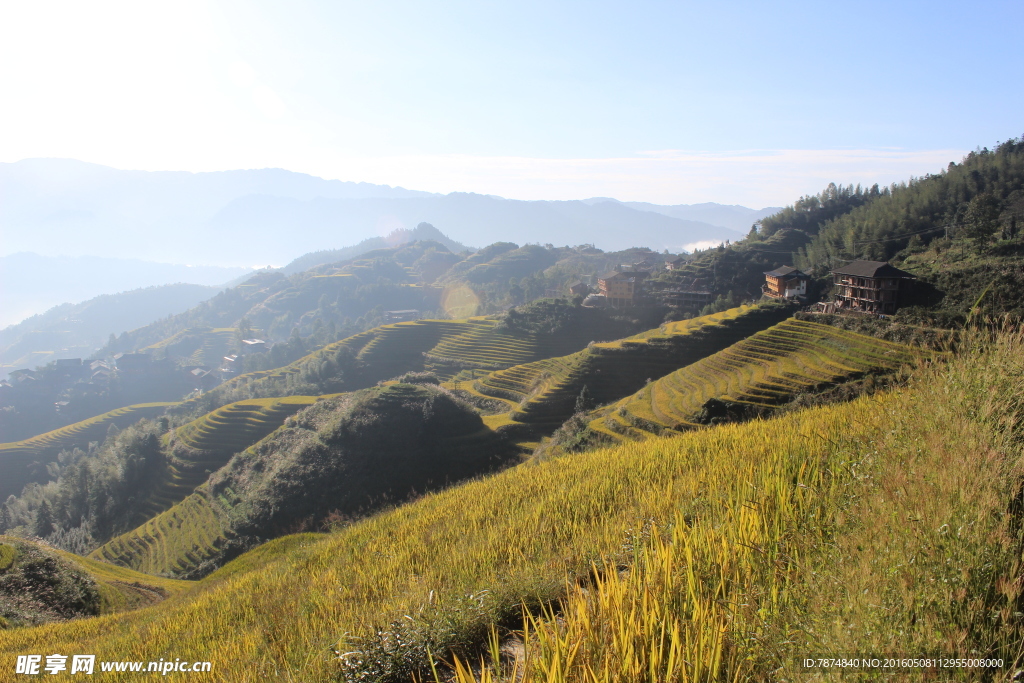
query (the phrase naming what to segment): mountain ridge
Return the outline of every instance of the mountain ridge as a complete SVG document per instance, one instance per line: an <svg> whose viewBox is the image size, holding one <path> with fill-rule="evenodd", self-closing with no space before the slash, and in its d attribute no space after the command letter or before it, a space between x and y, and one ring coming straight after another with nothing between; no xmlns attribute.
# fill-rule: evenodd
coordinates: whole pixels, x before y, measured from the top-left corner
<svg viewBox="0 0 1024 683"><path fill-rule="evenodd" d="M313 250L328 249L429 222L456 241L475 247L508 238L519 243L550 242L552 233L571 244L591 243L610 251L642 244L675 250L681 245L706 240L735 239L737 230L633 208L621 202L592 204L581 201L523 201L462 192L441 195L381 185L327 180L278 168L197 173L170 171L125 171L74 160L34 159L0 165L0 186L5 196L0 212L6 252L24 251L90 253L157 260L203 261L237 265L280 264ZM174 234L175 240L151 240L151 236Z"/></svg>

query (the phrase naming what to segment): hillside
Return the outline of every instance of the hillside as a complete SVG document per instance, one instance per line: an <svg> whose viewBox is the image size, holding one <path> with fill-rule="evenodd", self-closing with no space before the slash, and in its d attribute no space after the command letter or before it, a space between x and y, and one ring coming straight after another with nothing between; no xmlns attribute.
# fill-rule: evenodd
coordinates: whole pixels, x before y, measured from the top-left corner
<svg viewBox="0 0 1024 683"><path fill-rule="evenodd" d="M1024 229L1024 139L1010 139L993 150L985 149L970 153L959 163L951 162L946 170L885 189L871 201L824 222L802 254L803 265L813 268L860 258L876 260L890 259L909 246L927 245L937 240L966 240L978 246L996 239L1017 237L1019 229Z"/></svg>
<svg viewBox="0 0 1024 683"><path fill-rule="evenodd" d="M3 407L0 413L0 437L7 442L22 439L134 403L177 400L193 392L208 390L230 376L281 369L327 346L384 323L387 310L413 310L418 318L464 318L487 312L497 315L517 305L567 293L569 284L621 264L660 256L642 248L607 254L588 246L558 248L506 243L492 245L472 254L454 254L438 243L420 241L391 248L374 250L352 259L322 266L289 276L277 271L262 271L187 311L120 334L95 353L107 364L98 370L86 363L74 369L49 363L1 387ZM661 321L665 307L653 307L611 314L626 323L612 330L598 330L582 342L620 337ZM317 385L318 379L299 389L276 389L267 395L334 393L340 389ZM142 353L149 357L127 358L136 368L122 373L114 361L119 353ZM463 367L445 362L446 356L436 354L431 364L444 375ZM240 339L258 337L268 344L252 351ZM521 348L513 362L542 357ZM578 348L575 341L550 353L564 353ZM227 401L253 397L242 393ZM551 329L532 330L543 337ZM232 362L224 358L238 353Z"/></svg>
<svg viewBox="0 0 1024 683"><path fill-rule="evenodd" d="M321 265L335 263L351 259L374 250L389 248L418 241L439 243L454 254L473 250L465 245L450 239L429 223L422 222L412 229L398 229L383 237L371 237L351 246L338 249L325 249L312 252L296 258L281 269L286 274L298 273Z"/></svg>
<svg viewBox="0 0 1024 683"><path fill-rule="evenodd" d="M87 449L90 443L103 440L112 427L122 429L144 418L151 418L163 413L173 403L158 402L147 404L136 404L114 410L25 440L0 444L0 497L5 498L10 495L18 495L29 481L43 482L50 479L47 465L55 460L59 452L76 448Z"/></svg>
<svg viewBox="0 0 1024 683"><path fill-rule="evenodd" d="M91 556L153 573L203 574L256 543L303 527L317 530L332 519L352 519L425 492L498 468L511 460L508 449L468 406L436 387L401 383L318 402L289 419L284 427L235 456L184 501L98 549Z"/></svg>
<svg viewBox="0 0 1024 683"><path fill-rule="evenodd" d="M0 536L0 630L63 621L71 619L121 612L153 605L189 587L187 582L151 576L79 556L19 538Z"/></svg>
<svg viewBox="0 0 1024 683"><path fill-rule="evenodd" d="M695 428L701 425L765 413L800 394L824 389L848 380L890 373L923 356L919 349L841 330L831 326L802 320L789 319L752 335L725 349L655 380L635 394L593 414L589 427L610 439L635 438Z"/></svg>
<svg viewBox="0 0 1024 683"><path fill-rule="evenodd" d="M583 308L561 301L539 301L498 318L475 317L458 320L419 320L380 326L338 341L275 370L251 372L237 377L183 406L183 410L207 412L232 401L250 397L269 397L299 394L319 395L360 389L405 373L428 370L445 379L466 368L492 369L509 367L522 362L559 355L580 349L592 341L619 337L634 331L646 323L642 320L616 317L604 311Z"/></svg>
<svg viewBox="0 0 1024 683"><path fill-rule="evenodd" d="M476 371L460 374L448 385L478 399L506 404L506 411L485 417L485 422L493 428L502 430L518 441L529 444L551 433L576 412L580 401L589 402L591 406L604 404L630 394L650 380L655 379L728 346L792 314L787 306L765 305L740 307L725 312L673 323L617 341L592 343L585 349L570 355L545 359L488 373L476 380Z"/></svg>
<svg viewBox="0 0 1024 683"><path fill-rule="evenodd" d="M443 379L470 368L490 370L580 349L594 339L613 338L630 333L644 322L612 318L605 313L557 301L541 301L497 319L477 318L459 321L420 321L381 326L326 347L280 370L248 373L198 398L178 404L153 404L103 414L27 441L0 446L0 472L8 475L6 495L19 495L23 486L31 481L60 489L80 487L78 482L57 483L60 451L77 447L85 450L92 441L101 441L112 423L122 428L142 417L154 417L167 409L177 428L171 439L163 426L158 472L145 491L131 491L133 515L100 524L106 530L134 519L139 523L181 501L230 458L281 426L289 415L321 398L369 387L381 381L426 370ZM194 361L228 343L234 332L229 330L188 330L150 349L158 353L190 353ZM58 495L51 492L21 498L7 523L11 527L32 528L40 502ZM87 543L106 540L109 536L92 528ZM80 525L80 516L61 520L58 526L72 528ZM105 491L113 508L126 502ZM110 458L131 457L111 446ZM81 492L83 498L94 498L99 491Z"/></svg>
<svg viewBox="0 0 1024 683"><path fill-rule="evenodd" d="M903 309L902 320L947 326L960 325L983 292L987 292L981 312L991 314L1011 311L1020 316L1019 302L1024 299L1024 278L1018 264L1024 246L1024 140L1012 139L992 150L981 149L950 165L943 172L880 188L831 184L820 193L804 197L774 214L761 219L745 238L698 254L680 270L660 275L651 285L666 289L684 286L695 278L727 304L759 296L765 272L786 264L795 266L814 276L809 291L811 300L830 296L830 269L857 259L885 260L918 276L913 306Z"/></svg>
<svg viewBox="0 0 1024 683"><path fill-rule="evenodd" d="M106 344L110 336L148 324L158 318L180 313L215 295L221 289L202 285L174 284L98 296L78 304L62 304L0 331L0 376L19 368L41 365L60 358L87 358ZM8 302L22 299L13 288L3 287ZM5 265L0 265L0 270L7 278L11 275Z"/></svg>
<svg viewBox="0 0 1024 683"><path fill-rule="evenodd" d="M1020 583L1017 481L1024 339L1008 331L989 344L968 341L949 365L918 369L910 387L780 417L603 449L517 468L434 495L327 534L280 538L238 559L198 585L188 596L148 611L0 634L0 652L84 650L104 659L150 660L186 651L192 659L214 661L218 676L238 682L290 677L301 680L408 680L413 672L429 681L431 655L443 670L455 653L466 663L486 655L489 628L501 643L521 627L525 602L530 635L518 663L530 680L759 680L795 678L799 658L811 652L939 652L952 657L1004 658L1003 672L1014 672L1024 631L1016 607Z"/></svg>

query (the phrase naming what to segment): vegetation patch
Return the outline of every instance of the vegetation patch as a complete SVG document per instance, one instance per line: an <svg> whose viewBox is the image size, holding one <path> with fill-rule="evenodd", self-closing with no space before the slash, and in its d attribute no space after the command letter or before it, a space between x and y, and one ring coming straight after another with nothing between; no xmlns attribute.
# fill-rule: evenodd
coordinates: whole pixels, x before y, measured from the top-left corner
<svg viewBox="0 0 1024 683"><path fill-rule="evenodd" d="M122 429L144 418L151 418L161 414L176 403L158 402L133 405L111 411L22 441L0 444L0 496L18 495L28 482L48 479L46 463L56 461L57 454L64 450L70 450L76 447L86 449L90 442L102 442L112 426Z"/></svg>
<svg viewBox="0 0 1024 683"><path fill-rule="evenodd" d="M47 552L33 544L4 537L5 544L0 547L12 549L7 567L0 571L0 615L9 627L32 625L78 617L99 615L102 604L102 599L95 581L86 573L52 553Z"/></svg>

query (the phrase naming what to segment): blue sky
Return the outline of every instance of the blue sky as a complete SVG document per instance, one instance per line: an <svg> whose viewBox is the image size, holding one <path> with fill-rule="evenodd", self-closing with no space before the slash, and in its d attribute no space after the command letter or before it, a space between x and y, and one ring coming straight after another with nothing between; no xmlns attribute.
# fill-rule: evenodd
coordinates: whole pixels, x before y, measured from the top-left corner
<svg viewBox="0 0 1024 683"><path fill-rule="evenodd" d="M602 196L667 203L724 202L757 206L785 204L830 182L887 182L937 171L969 150L1024 133L1024 52L1021 48L1024 2L811 3L807 2L268 2L66 3L45 2L0 4L0 124L6 132L0 162L40 156L70 157L124 168L202 170L277 166L328 177L390 184L442 192L465 190L527 199Z"/></svg>

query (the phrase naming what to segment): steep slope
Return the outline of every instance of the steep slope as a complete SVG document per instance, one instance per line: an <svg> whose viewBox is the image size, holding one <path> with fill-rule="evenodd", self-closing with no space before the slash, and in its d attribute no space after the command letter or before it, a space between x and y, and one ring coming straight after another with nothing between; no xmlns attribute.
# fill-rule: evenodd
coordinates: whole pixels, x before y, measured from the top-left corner
<svg viewBox="0 0 1024 683"><path fill-rule="evenodd" d="M731 425L540 462L432 495L325 536L306 534L276 540L233 562L199 585L191 595L148 612L0 634L0 650L11 655L42 650L95 652L100 659L153 660L187 651L190 658L218 662L217 676L242 683L276 677L310 681L375 679L393 681L430 677L430 655L451 664L453 653L474 664L493 624L502 639L530 605L524 680L582 681L590 679L649 680L766 680L798 677L800 658L811 652L944 652L954 657L1004 658L1003 671L1014 671L1023 630L1015 608L1020 579L1018 512L1006 512L1018 490L1020 389L1024 384L1024 339L1014 334L988 350L970 350L946 367L927 368L912 387L765 421Z"/></svg>
<svg viewBox="0 0 1024 683"><path fill-rule="evenodd" d="M45 465L53 460L61 450L70 450L76 447L86 449L90 442L103 440L111 426L123 428L143 418L154 417L164 412L167 408L176 404L168 402L159 402L127 406L21 441L0 444L0 498L18 494L29 481L44 481L48 479Z"/></svg>
<svg viewBox="0 0 1024 683"><path fill-rule="evenodd" d="M138 520L146 520L181 502L209 478L210 474L225 465L235 453L241 452L282 426L287 418L316 401L332 397L293 396L280 399L253 399L230 404L181 426L165 437L164 442L169 454L167 466L154 490L147 495L139 497L136 503Z"/></svg>
<svg viewBox="0 0 1024 683"><path fill-rule="evenodd" d="M926 245L935 241L946 242L945 248L950 248L949 239L973 244L974 248L998 238L1018 237L1024 226L1024 138L1006 140L994 150L983 149L970 153L959 164L953 162L941 173L918 178L886 188L871 201L825 223L802 252L799 266L821 271L831 263L860 259L889 260L909 246Z"/></svg>
<svg viewBox="0 0 1024 683"><path fill-rule="evenodd" d="M537 361L490 373L477 380L463 381L464 375L458 376L451 386L483 399L504 400L511 410L506 413L486 417L485 421L493 428L502 428L527 443L552 432L575 412L577 401L585 390L593 406L619 399L635 391L647 381L660 377L730 345L789 316L791 312L787 306L764 305L739 307L725 312L663 325L656 329L614 342L594 343L574 354Z"/></svg>
<svg viewBox="0 0 1024 683"><path fill-rule="evenodd" d="M304 393L316 395L361 389L405 373L428 370L443 378L451 377L461 370L507 368L522 362L564 354L583 348L591 341L612 338L636 329L632 321L616 320L597 310L585 309L562 302L540 301L500 319L479 316L458 320L421 320L383 325L336 342L276 370L251 372L232 379L187 406L199 405L208 410L245 397L270 397Z"/></svg>
<svg viewBox="0 0 1024 683"><path fill-rule="evenodd" d="M364 515L383 506L499 467L509 459L506 446L481 421L473 411L436 387L396 384L318 402L289 419L284 427L237 455L187 498L134 530L108 542L92 556L153 573L204 573L253 543L304 527L317 528L333 515L339 519ZM185 430L186 437L201 436L200 428Z"/></svg>
<svg viewBox="0 0 1024 683"><path fill-rule="evenodd" d="M798 393L820 388L870 373L887 373L924 356L922 351L905 345L888 342L817 323L790 319L755 334L725 349L660 378L635 394L597 411L590 424L591 428L613 438L648 436L670 430L693 428L716 419L727 419L729 412L752 413L779 405ZM717 407L723 414L711 415ZM708 406L711 400L719 402L716 406Z"/></svg>

